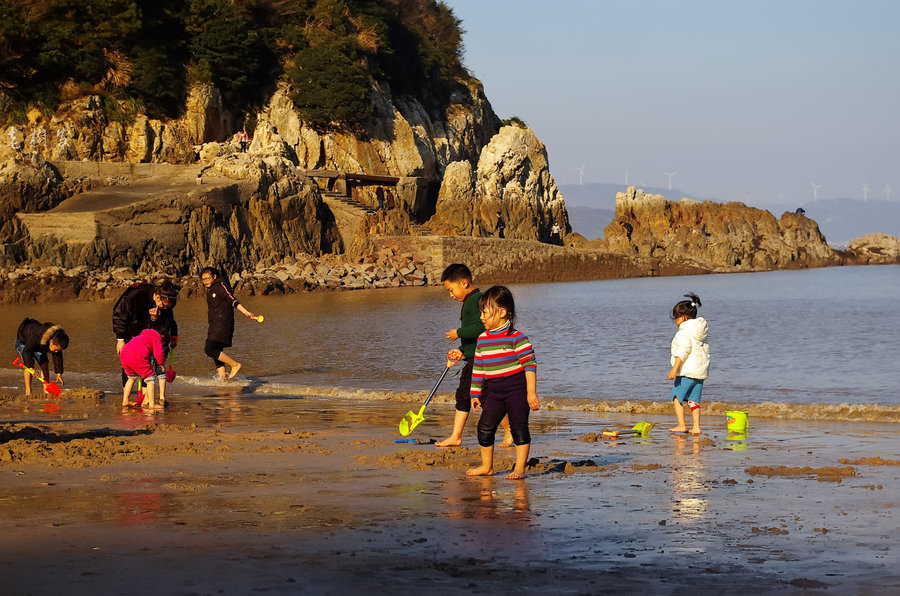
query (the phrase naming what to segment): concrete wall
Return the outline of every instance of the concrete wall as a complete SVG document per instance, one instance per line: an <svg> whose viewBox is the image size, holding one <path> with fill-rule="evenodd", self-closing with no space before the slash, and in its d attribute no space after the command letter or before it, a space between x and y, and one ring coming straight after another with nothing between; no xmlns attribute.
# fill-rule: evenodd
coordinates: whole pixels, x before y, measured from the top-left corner
<svg viewBox="0 0 900 596"><path fill-rule="evenodd" d="M159 176L190 175L197 176L202 166L190 166L159 163L102 162L90 161L52 161L51 163L65 178L105 178L121 176L128 176L139 178Z"/></svg>

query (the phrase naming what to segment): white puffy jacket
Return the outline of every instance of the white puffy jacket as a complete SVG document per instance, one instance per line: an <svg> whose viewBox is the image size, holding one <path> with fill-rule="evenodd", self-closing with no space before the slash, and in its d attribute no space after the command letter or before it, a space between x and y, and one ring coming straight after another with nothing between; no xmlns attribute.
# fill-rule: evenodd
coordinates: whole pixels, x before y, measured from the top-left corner
<svg viewBox="0 0 900 596"><path fill-rule="evenodd" d="M702 317L682 322L671 343L671 354L670 365L674 366L675 358L681 358L683 363L678 375L700 380L708 379L710 356L709 346L706 342L708 331L707 321Z"/></svg>

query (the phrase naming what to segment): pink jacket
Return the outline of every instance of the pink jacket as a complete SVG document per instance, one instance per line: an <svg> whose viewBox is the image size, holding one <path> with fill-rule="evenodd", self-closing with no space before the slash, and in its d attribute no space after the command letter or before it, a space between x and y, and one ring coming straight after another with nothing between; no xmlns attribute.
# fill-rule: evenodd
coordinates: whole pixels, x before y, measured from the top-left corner
<svg viewBox="0 0 900 596"><path fill-rule="evenodd" d="M132 339L124 346L123 351L126 351L133 356L149 361L150 356L154 355L157 361L161 366L165 361L165 357L163 351L163 345L161 336L159 332L153 329L144 329L140 334Z"/></svg>

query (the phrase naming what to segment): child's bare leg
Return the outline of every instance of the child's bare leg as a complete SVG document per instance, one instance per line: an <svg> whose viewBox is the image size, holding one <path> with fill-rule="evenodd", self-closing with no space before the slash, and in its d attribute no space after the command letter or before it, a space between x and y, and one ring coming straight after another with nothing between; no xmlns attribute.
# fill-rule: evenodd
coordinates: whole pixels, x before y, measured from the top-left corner
<svg viewBox="0 0 900 596"><path fill-rule="evenodd" d="M160 388L159 394L159 398L158 402L161 407L165 407L165 392L166 382L165 377L158 378L157 381L158 381Z"/></svg>
<svg viewBox="0 0 900 596"><path fill-rule="evenodd" d="M155 382L151 380L146 382L145 400L142 405L143 405L147 408L152 409L156 409L155 396Z"/></svg>
<svg viewBox="0 0 900 596"><path fill-rule="evenodd" d="M700 423L700 409L699 407L691 411L693 422L693 426L690 432L692 435L697 435L701 434Z"/></svg>
<svg viewBox="0 0 900 596"><path fill-rule="evenodd" d="M223 351L218 354L218 360L224 363L230 367L230 371L228 375L228 379L233 379L237 373L240 369L242 365L233 359L229 356ZM224 369L220 369L220 377L224 379Z"/></svg>
<svg viewBox="0 0 900 596"><path fill-rule="evenodd" d="M223 366L216 368L217 374L220 380L225 380L226 378L226 370L224 366Z"/></svg>
<svg viewBox="0 0 900 596"><path fill-rule="evenodd" d="M467 476L489 476L494 474L493 465L493 456L494 446L486 447L481 446L480 449L482 463L479 467L467 469Z"/></svg>
<svg viewBox="0 0 900 596"><path fill-rule="evenodd" d="M508 447L512 446L514 442L510 429L508 416L504 416L500 424L504 431L504 438L500 445L502 447Z"/></svg>
<svg viewBox="0 0 900 596"><path fill-rule="evenodd" d="M672 432L686 432L687 428L685 423L684 412L684 407L677 398L673 398L673 404L677 420L677 426L669 429Z"/></svg>
<svg viewBox="0 0 900 596"><path fill-rule="evenodd" d="M530 444L525 444L523 445L516 445L515 449L516 455L516 460L514 470L505 477L510 480L517 480L525 478L525 469L528 459L530 448Z"/></svg>
<svg viewBox="0 0 900 596"><path fill-rule="evenodd" d="M134 383L133 379L129 378L126 382L123 388L123 400L122 405L127 407L135 404L129 400Z"/></svg>
<svg viewBox="0 0 900 596"><path fill-rule="evenodd" d="M32 374L28 371L24 369L24 380L25 394L29 397L32 393L31 386Z"/></svg>
<svg viewBox="0 0 900 596"><path fill-rule="evenodd" d="M459 410L455 410L454 425L450 436L443 440L434 444L438 447L457 446L461 445L461 436L468 418L469 412Z"/></svg>

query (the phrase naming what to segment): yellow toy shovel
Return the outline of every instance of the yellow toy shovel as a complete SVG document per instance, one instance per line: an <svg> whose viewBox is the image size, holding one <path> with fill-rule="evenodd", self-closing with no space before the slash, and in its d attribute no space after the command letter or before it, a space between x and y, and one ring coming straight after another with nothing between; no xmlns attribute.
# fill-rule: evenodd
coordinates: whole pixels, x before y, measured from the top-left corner
<svg viewBox="0 0 900 596"><path fill-rule="evenodd" d="M448 357L445 368L436 383L418 412L418 414L410 410L403 418L399 425L399 430L401 435L406 436L410 434L420 423L424 421L424 413L425 409L437 390L449 370L459 359L452 360Z"/></svg>

